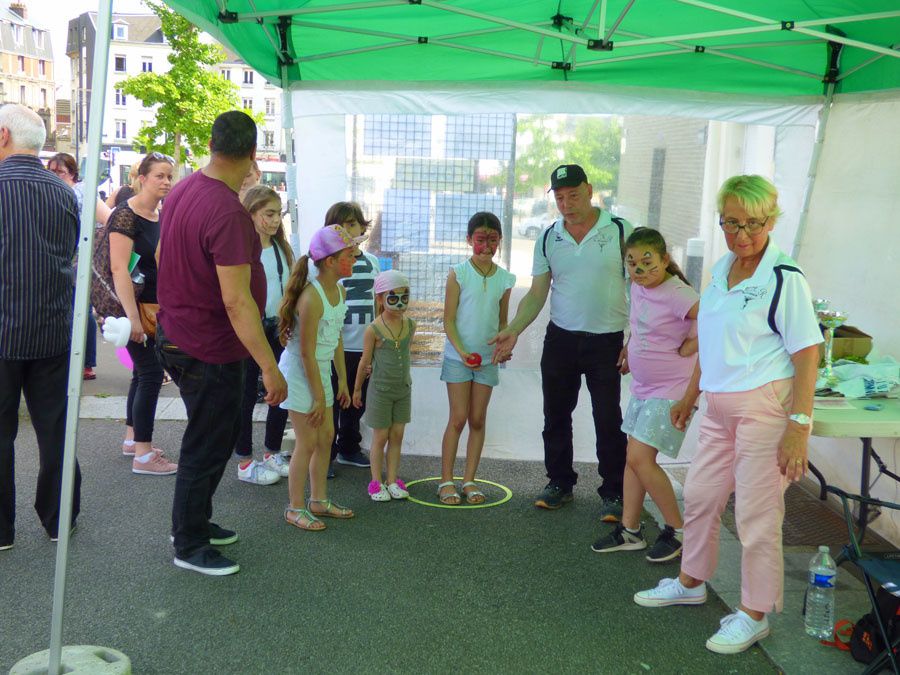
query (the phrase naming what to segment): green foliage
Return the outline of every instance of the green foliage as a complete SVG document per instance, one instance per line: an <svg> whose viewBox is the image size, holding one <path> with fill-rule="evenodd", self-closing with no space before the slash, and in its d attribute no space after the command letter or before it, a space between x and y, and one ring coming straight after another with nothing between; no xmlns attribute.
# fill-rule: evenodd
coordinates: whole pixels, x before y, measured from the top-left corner
<svg viewBox="0 0 900 675"><path fill-rule="evenodd" d="M220 113L239 107L237 86L223 78L214 67L225 59L224 50L217 44L207 44L199 40L200 30L183 17L160 3L146 0L145 4L161 19L163 32L172 48L168 58L171 68L167 73L146 72L126 79L119 86L126 94L136 97L147 107L158 105L155 121L144 124L136 136L135 146L145 145L148 150L174 155L178 146L181 155L179 163L207 153L212 123ZM256 122L262 121L262 115L255 115ZM184 152L190 150L190 157Z"/></svg>
<svg viewBox="0 0 900 675"><path fill-rule="evenodd" d="M519 117L517 133L518 154L516 164L517 192L530 193L537 189L546 189L552 169L563 163L575 163L583 167L595 191L617 189L621 138L621 130L618 119L614 117L580 116L561 117L545 115L531 115Z"/></svg>

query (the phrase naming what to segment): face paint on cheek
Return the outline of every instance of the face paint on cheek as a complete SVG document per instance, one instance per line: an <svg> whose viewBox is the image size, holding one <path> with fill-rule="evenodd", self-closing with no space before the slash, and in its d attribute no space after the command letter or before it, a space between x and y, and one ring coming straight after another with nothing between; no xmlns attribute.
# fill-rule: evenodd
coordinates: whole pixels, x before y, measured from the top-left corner
<svg viewBox="0 0 900 675"><path fill-rule="evenodd" d="M351 258L344 256L338 259L338 270L341 277L348 277L352 275L352 271L354 260Z"/></svg>

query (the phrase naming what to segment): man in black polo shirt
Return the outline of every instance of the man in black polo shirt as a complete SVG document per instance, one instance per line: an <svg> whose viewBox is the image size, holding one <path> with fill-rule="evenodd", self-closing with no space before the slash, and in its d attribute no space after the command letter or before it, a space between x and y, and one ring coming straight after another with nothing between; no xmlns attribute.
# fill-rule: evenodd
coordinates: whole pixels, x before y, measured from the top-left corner
<svg viewBox="0 0 900 675"><path fill-rule="evenodd" d="M23 392L39 447L39 467L34 509L52 540L58 536L62 466L66 418L68 366L72 326L72 260L76 250L79 225L75 194L69 186L43 166L38 156L47 135L43 122L36 113L18 104L0 106L0 551L12 548L14 537L15 501L14 472L14 441L17 435L19 402ZM81 474L76 464L72 517L73 523L79 512Z"/></svg>

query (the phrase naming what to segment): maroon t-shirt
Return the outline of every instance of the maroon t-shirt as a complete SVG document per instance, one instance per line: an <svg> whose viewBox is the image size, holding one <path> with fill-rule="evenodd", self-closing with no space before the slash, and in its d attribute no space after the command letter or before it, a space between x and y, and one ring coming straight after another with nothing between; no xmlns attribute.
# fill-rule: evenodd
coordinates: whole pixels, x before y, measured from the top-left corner
<svg viewBox="0 0 900 675"><path fill-rule="evenodd" d="M221 364L237 361L250 356L233 330L224 305L216 268L249 264L251 268L251 292L262 316L266 298L266 277L260 260L261 244L250 217L241 204L236 193L223 182L209 177L199 171L178 182L165 199L165 207L161 213L160 256L157 284L157 295L160 306L158 317L168 340L193 357L208 363Z"/></svg>

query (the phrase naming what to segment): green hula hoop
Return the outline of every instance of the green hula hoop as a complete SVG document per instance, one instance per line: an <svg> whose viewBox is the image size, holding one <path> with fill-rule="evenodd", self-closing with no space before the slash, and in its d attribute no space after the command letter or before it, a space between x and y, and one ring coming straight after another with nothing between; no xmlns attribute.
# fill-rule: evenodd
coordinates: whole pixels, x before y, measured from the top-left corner
<svg viewBox="0 0 900 675"><path fill-rule="evenodd" d="M416 498L410 495L407 500L424 506L439 508L443 508L456 510L465 509L476 509L493 507L501 505L505 503L511 499L513 493L509 488L496 482L476 478L474 482L493 486L503 491L504 495L499 501L491 502L486 501L480 504L465 504L465 498L461 495L463 501L458 505L454 505L424 501ZM433 481L440 481L441 477L430 477L415 480L406 483L407 487L422 483ZM462 477L454 477L454 480L462 481Z"/></svg>

